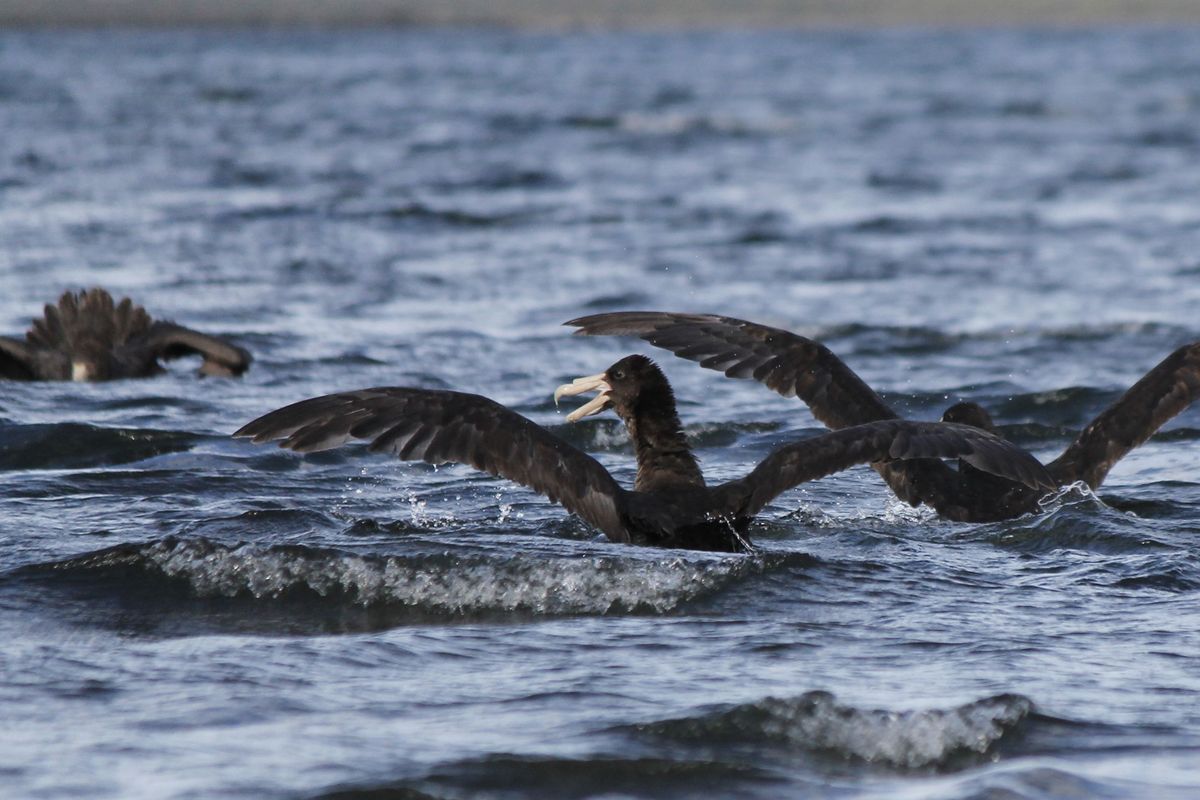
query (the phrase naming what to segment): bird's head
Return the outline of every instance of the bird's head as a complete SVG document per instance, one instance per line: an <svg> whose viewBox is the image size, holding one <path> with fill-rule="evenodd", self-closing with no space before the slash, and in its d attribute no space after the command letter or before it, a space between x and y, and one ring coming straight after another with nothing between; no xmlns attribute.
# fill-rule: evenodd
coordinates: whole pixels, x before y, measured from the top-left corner
<svg viewBox="0 0 1200 800"><path fill-rule="evenodd" d="M667 380L657 365L650 359L642 355L632 355L619 360L602 373L576 379L573 383L561 385L555 390L554 397L556 404L561 397L580 394L590 391L599 391L598 395L587 403L569 414L566 419L571 423L611 407L626 423L639 411L649 404L658 405L665 404L674 413L674 396Z"/></svg>
<svg viewBox="0 0 1200 800"><path fill-rule="evenodd" d="M994 424L988 412L981 406L972 402L960 402L945 410L941 421L973 426L994 433Z"/></svg>

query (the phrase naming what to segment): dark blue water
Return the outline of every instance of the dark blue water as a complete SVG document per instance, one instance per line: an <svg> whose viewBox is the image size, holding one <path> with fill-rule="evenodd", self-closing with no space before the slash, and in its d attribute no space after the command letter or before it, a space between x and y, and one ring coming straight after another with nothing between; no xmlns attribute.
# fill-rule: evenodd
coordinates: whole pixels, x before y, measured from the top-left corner
<svg viewBox="0 0 1200 800"><path fill-rule="evenodd" d="M0 399L0 794L16 797L829 797L924 798L1193 797L1200 793L1200 408L1188 411L1118 465L1098 495L1067 491L1046 515L987 525L948 524L893 501L874 472L860 468L782 495L751 530L759 555L727 556L615 546L533 493L463 468L402 464L350 447L308 458L227 438L243 422L280 405L315 394L389 383L483 392L561 433L630 482L632 456L611 416L567 427L549 399L556 384L600 370L641 343L571 338L558 323L587 312L631 308L717 312L780 325L825 341L906 415L931 419L957 398L985 403L1011 438L1049 459L1101 408L1175 347L1200 337L1200 30L1179 31L537 36L494 32L0 33L0 330L16 335L60 291L98 284L133 296L158 315L238 340L258 356L245 380L196 380L185 362L158 379L93 385L5 383ZM775 446L820 428L801 405L660 353L709 478L741 475Z"/></svg>

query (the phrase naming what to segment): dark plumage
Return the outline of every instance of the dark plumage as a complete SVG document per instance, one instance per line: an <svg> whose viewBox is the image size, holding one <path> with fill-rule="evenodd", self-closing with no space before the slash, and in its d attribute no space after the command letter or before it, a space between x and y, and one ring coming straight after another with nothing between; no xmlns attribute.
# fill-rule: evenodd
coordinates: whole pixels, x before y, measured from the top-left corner
<svg viewBox="0 0 1200 800"><path fill-rule="evenodd" d="M911 459L961 458L983 471L994 472L1043 490L1052 487L1050 478L1034 458L985 431L959 425L889 420L828 433L776 449L745 477L709 488L684 437L669 384L657 366L643 355L621 359L604 373L559 388L555 396L598 390L600 395L567 417L570 421L611 407L624 422L636 448L637 474L633 491L622 488L599 462L528 419L484 397L450 391L384 387L323 396L295 403L252 421L234 434L259 442L282 439L281 446L305 453L336 447L351 439L369 440L371 451L390 453L404 460L464 463L530 487L582 517L616 542L721 551L738 551L750 548L744 533L751 519L774 497L788 488L861 463Z"/></svg>
<svg viewBox="0 0 1200 800"><path fill-rule="evenodd" d="M615 312L578 318L565 324L579 328L577 335L632 335L732 377L754 379L785 396L795 395L808 404L816 418L833 429L900 417L826 346L787 331L728 317L658 312ZM1081 481L1095 490L1115 463L1200 396L1200 342L1185 345L1172 353L1090 423L1060 457L1045 466L1058 487ZM947 518L964 521L985 521L1006 519L1038 510L1042 492L966 467L956 470L939 461L908 461L874 465L898 497L914 505L926 503ZM991 417L977 403L959 403L947 411L944 420L992 430Z"/></svg>
<svg viewBox="0 0 1200 800"><path fill-rule="evenodd" d="M192 355L203 356L200 375L240 376L252 362L248 351L227 342L169 322L153 320L145 310L125 297L117 304L105 289L94 288L85 292L63 294L56 305L46 304L42 318L35 319L24 340L0 336L0 377L19 380L63 380L92 381L153 376L164 371L157 360Z"/></svg>

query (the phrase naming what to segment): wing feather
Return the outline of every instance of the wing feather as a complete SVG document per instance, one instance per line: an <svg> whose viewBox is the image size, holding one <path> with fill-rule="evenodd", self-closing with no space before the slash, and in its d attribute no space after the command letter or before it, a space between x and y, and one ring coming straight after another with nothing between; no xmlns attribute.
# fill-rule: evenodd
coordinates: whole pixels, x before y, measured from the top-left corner
<svg viewBox="0 0 1200 800"><path fill-rule="evenodd" d="M245 372L253 360L248 351L229 342L170 322L159 321L151 324L144 334L131 341L130 346L147 349L152 357L166 360L189 355L200 355L204 359L199 372L207 375L238 376Z"/></svg>
<svg viewBox="0 0 1200 800"><path fill-rule="evenodd" d="M888 462L897 460L959 458L980 469L1046 492L1056 487L1049 473L1032 455L995 435L974 427L949 423L885 420L841 429L778 448L765 459L746 477L723 485L717 491L730 493L725 503L738 507L738 513L751 515L757 513L777 495L797 485L864 463Z"/></svg>
<svg viewBox="0 0 1200 800"><path fill-rule="evenodd" d="M1144 442L1164 424L1186 408L1200 396L1200 341L1179 348L1158 364L1088 425L1062 455L1047 467L1063 485L1082 479L1093 489L1100 485L1114 464L1131 450Z"/></svg>
<svg viewBox="0 0 1200 800"><path fill-rule="evenodd" d="M622 516L626 493L598 461L526 418L482 396L449 391L393 387L382 387L324 396L301 401L269 413L247 424L233 435L259 442L281 440L281 446L304 453L334 448L353 438L370 440L369 450L391 454L403 460L421 460L431 463L463 463L529 487L566 507L619 543L630 541Z"/></svg>
<svg viewBox="0 0 1200 800"><path fill-rule="evenodd" d="M797 395L809 405L815 417L832 429L898 417L872 389L829 349L820 343L784 330L725 316L636 311L604 313L577 318L564 324L578 328L576 335L615 335L634 336L731 377L759 381L783 396Z"/></svg>

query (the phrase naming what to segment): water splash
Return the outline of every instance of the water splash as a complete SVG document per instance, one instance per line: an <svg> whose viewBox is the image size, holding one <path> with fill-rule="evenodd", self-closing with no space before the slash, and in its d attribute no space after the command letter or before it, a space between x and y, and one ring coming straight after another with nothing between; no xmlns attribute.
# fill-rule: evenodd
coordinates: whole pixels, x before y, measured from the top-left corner
<svg viewBox="0 0 1200 800"><path fill-rule="evenodd" d="M455 524L457 519L453 511L436 511L429 508L428 501L420 498L415 492L410 492L406 498L409 509L411 523L418 528L434 530L447 528Z"/></svg>

